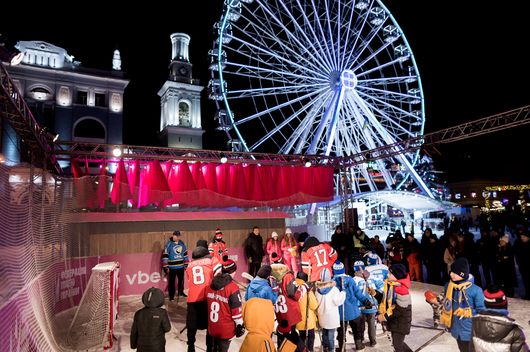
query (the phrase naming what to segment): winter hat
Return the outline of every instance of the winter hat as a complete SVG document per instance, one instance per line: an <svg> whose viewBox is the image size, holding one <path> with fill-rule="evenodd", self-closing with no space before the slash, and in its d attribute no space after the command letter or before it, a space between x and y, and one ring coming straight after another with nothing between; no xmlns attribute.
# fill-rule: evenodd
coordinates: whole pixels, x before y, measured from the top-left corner
<svg viewBox="0 0 530 352"><path fill-rule="evenodd" d="M179 230L175 230L173 233L174 236L181 236L181 234Z"/></svg>
<svg viewBox="0 0 530 352"><path fill-rule="evenodd" d="M217 228L215 231L215 238L220 239L223 237L223 234L221 230L219 229L221 228Z"/></svg>
<svg viewBox="0 0 530 352"><path fill-rule="evenodd" d="M285 233L286 234L292 234L292 230L290 228L286 228Z"/></svg>
<svg viewBox="0 0 530 352"><path fill-rule="evenodd" d="M197 241L196 246L197 247L201 247L208 248L208 244L206 240L203 240L201 239Z"/></svg>
<svg viewBox="0 0 530 352"><path fill-rule="evenodd" d="M407 277L406 267L402 264L396 263L398 264L392 264L389 269L390 272L399 280L399 279L403 279Z"/></svg>
<svg viewBox="0 0 530 352"><path fill-rule="evenodd" d="M278 233L276 232L272 232L271 237L274 238L278 238Z"/></svg>
<svg viewBox="0 0 530 352"><path fill-rule="evenodd" d="M209 255L209 253L208 249L202 246L197 246L192 252L192 259L197 259L202 258L208 255Z"/></svg>
<svg viewBox="0 0 530 352"><path fill-rule="evenodd" d="M354 262L354 271L356 272L360 272L358 271L364 270L365 267L365 263L362 261L358 261Z"/></svg>
<svg viewBox="0 0 530 352"><path fill-rule="evenodd" d="M365 254L365 256L367 261L367 265L371 265L382 264L381 258L375 253L374 253L370 251Z"/></svg>
<svg viewBox="0 0 530 352"><path fill-rule="evenodd" d="M269 265L262 265L258 271L257 274L257 276L263 279L267 279L271 276L272 270L271 266Z"/></svg>
<svg viewBox="0 0 530 352"><path fill-rule="evenodd" d="M461 278L465 280L468 279L469 275L469 264L466 258L459 258L451 265L451 269L450 271L461 277Z"/></svg>
<svg viewBox="0 0 530 352"><path fill-rule="evenodd" d="M484 303L487 308L498 309L507 309L508 303L504 292L494 285L489 285L484 292Z"/></svg>
<svg viewBox="0 0 530 352"><path fill-rule="evenodd" d="M229 259L224 262L223 261L222 269L222 273L226 273L230 274L236 271L237 270L237 266L236 264L233 260Z"/></svg>
<svg viewBox="0 0 530 352"><path fill-rule="evenodd" d="M323 268L320 274L320 281L323 282L331 281L331 274L329 269L327 268Z"/></svg>
<svg viewBox="0 0 530 352"><path fill-rule="evenodd" d="M343 263L337 260L334 264L333 267L333 274L336 275L340 275L345 274L345 270L344 265Z"/></svg>

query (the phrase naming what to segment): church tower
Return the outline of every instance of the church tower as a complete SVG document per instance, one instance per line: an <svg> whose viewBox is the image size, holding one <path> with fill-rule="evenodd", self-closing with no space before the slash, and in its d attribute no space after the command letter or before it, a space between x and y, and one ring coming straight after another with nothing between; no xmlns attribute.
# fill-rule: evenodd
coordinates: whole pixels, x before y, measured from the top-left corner
<svg viewBox="0 0 530 352"><path fill-rule="evenodd" d="M200 149L202 149L202 136L204 132L201 126L200 94L204 87L198 85L198 80L192 79L192 65L189 59L189 49L190 36L183 33L174 33L170 36L172 45L172 55L169 78L164 84L157 94L161 97L161 117L160 134L163 145L170 147Z"/></svg>

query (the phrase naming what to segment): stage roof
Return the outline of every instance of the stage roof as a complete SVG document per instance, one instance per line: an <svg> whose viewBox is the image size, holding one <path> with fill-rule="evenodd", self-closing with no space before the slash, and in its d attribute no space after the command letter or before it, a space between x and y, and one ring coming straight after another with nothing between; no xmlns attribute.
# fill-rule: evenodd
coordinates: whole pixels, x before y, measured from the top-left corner
<svg viewBox="0 0 530 352"><path fill-rule="evenodd" d="M419 211L426 212L442 210L453 207L455 204L450 202L433 199L421 194L404 191L389 190L387 191L380 191L357 194L353 196L353 199L366 199L374 201L379 201L387 204L397 209L409 211Z"/></svg>

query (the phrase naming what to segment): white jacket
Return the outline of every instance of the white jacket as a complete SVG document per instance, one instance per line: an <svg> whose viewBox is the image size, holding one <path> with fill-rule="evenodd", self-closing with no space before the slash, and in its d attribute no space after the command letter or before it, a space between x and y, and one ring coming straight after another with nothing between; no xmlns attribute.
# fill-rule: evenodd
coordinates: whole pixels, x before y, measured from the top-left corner
<svg viewBox="0 0 530 352"><path fill-rule="evenodd" d="M346 292L341 292L334 286L335 282L324 282L326 283L317 284L317 288L319 288L315 294L319 305L317 309L318 321L321 328L328 329L337 329L340 325L339 307L345 302L346 296ZM320 291L326 292L322 294Z"/></svg>

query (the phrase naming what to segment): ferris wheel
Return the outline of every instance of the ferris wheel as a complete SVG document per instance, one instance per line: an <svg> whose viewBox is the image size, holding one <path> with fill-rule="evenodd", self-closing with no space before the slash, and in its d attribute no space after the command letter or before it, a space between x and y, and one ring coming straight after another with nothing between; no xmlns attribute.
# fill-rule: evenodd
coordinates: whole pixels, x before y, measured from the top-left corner
<svg viewBox="0 0 530 352"><path fill-rule="evenodd" d="M212 78L208 84L209 98L217 103L218 128L225 131L233 145L244 151L275 151L282 154L298 154L347 156L422 135L425 121L424 101L420 77L412 51L401 29L387 8L377 0L225 0L221 18L214 26L216 39L209 53ZM413 183L416 188L433 198L431 191L415 170L419 157L419 151L352 167L352 192L374 191L385 188L402 188Z"/></svg>

